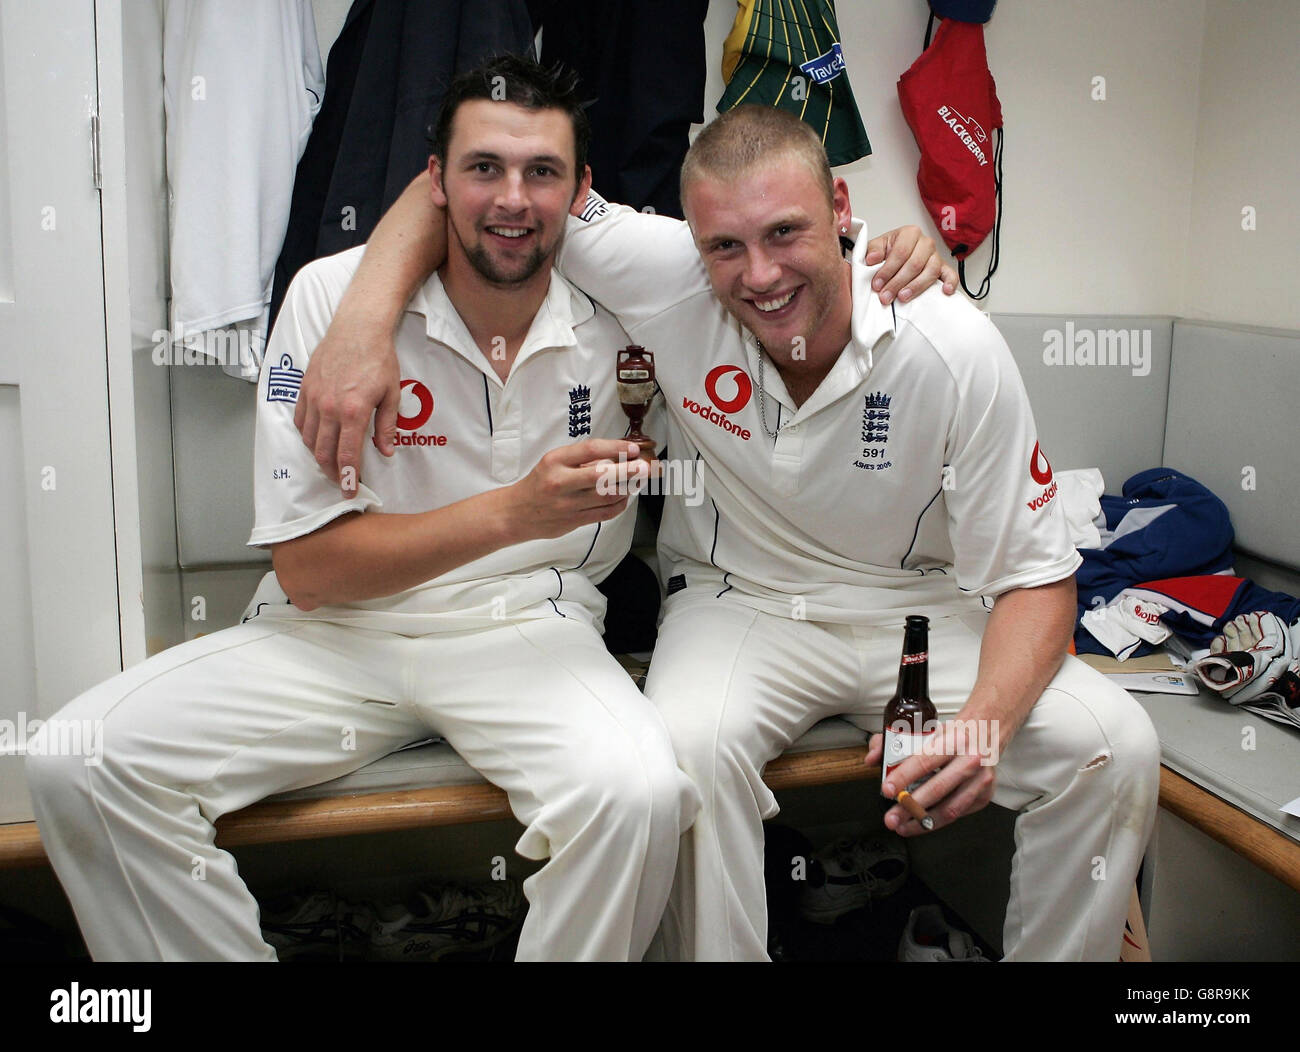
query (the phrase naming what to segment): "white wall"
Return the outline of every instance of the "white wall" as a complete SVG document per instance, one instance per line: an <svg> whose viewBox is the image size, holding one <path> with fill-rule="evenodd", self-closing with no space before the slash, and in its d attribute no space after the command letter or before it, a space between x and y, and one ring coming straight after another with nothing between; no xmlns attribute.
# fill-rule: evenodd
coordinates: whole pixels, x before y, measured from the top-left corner
<svg viewBox="0 0 1300 1052"><path fill-rule="evenodd" d="M1003 247L1000 266L984 308L999 313L1179 314L1183 299L1183 254L1192 192L1198 86L1205 11L1203 0L1090 0L1074 3L1000 0L984 36L1005 119ZM910 221L939 236L916 191L917 146L899 108L896 82L922 51L927 9L920 0L839 0L836 7L852 85L874 154L836 172L847 179L855 211L876 233ZM733 0L713 0L709 15L710 77L707 99L709 115L721 93L721 44L736 9ZM973 288L985 271L991 237L967 265ZM1106 77L1106 101L1091 99L1093 76Z"/></svg>
<svg viewBox="0 0 1300 1052"><path fill-rule="evenodd" d="M1293 189L1300 166L1300 80L1294 69L1300 46L1300 5L1294 0L1080 0L1068 3L1000 0L985 37L1007 129L1002 260L984 308L1001 313L1124 314L1170 315L1300 329L1300 296L1288 295L1300 240L1300 214ZM898 106L896 80L921 52L927 12L922 0L837 0L837 12L854 91L874 153L836 172L847 178L855 210L875 232L913 221L938 236L915 187L918 150ZM711 0L706 24L708 74L704 111L710 120L724 87L720 72L722 45L737 12L736 0ZM313 0L323 54L341 27L348 0ZM984 272L990 245L987 241L967 267L976 280ZM1249 203L1257 209L1258 230L1241 231L1241 208ZM1105 77L1106 100L1091 98L1095 76Z"/></svg>
<svg viewBox="0 0 1300 1052"><path fill-rule="evenodd" d="M1300 5L1294 0L1210 0L1206 17L1204 59L1200 89L1195 173L1187 250L1188 268L1182 313L1187 317L1293 329L1300 328L1300 298L1295 291L1300 250L1300 209L1296 208L1300 179ZM1242 230L1242 208L1255 207L1256 230Z"/></svg>

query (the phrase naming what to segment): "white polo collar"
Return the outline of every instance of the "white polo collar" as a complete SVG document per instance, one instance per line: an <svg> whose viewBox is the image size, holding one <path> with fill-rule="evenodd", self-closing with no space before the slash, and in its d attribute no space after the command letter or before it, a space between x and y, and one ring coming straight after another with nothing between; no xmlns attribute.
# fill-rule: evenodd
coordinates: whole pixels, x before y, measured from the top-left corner
<svg viewBox="0 0 1300 1052"><path fill-rule="evenodd" d="M594 307L589 299L552 269L547 294L534 317L514 363L515 369L528 358L544 350L578 346L575 328L594 316ZM438 274L434 272L416 292L405 310L425 317L427 336L454 351L494 377L490 364L479 349L448 296Z"/></svg>
<svg viewBox="0 0 1300 1052"><path fill-rule="evenodd" d="M882 263L868 266L865 262L869 237L865 222L854 217L851 221L849 237L855 242L852 252L851 287L853 302L850 345L865 365L861 375L865 376L873 364L872 350L885 334L897 335L897 324L893 305L881 305L877 292L871 288L871 282Z"/></svg>

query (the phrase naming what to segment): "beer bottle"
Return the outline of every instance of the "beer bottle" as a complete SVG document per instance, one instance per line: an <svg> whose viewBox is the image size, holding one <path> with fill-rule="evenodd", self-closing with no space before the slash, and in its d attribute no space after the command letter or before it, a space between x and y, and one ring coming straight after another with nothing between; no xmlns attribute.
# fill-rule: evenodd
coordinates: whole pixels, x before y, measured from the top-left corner
<svg viewBox="0 0 1300 1052"><path fill-rule="evenodd" d="M921 751L925 738L938 730L937 712L928 695L928 618L920 615L907 616L897 689L884 710L884 747L882 763L882 788L892 771L909 756Z"/></svg>

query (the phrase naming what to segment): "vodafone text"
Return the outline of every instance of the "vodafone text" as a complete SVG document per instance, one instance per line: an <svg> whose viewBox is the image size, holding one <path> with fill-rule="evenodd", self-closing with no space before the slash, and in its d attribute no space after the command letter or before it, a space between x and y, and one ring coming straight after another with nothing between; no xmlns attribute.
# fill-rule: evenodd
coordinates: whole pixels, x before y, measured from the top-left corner
<svg viewBox="0 0 1300 1052"><path fill-rule="evenodd" d="M410 433L399 431L395 439L395 446L433 446L442 447L447 445L447 435L427 434L420 432Z"/></svg>
<svg viewBox="0 0 1300 1052"><path fill-rule="evenodd" d="M148 1032L151 1027L151 990L81 988L78 982L72 982L68 989L58 988L51 992L50 1020L55 1023L130 1023L134 1032Z"/></svg>
<svg viewBox="0 0 1300 1052"><path fill-rule="evenodd" d="M1049 485L1040 494L1027 502L1028 509L1036 511L1051 501L1057 491L1058 483L1054 481Z"/></svg>
<svg viewBox="0 0 1300 1052"><path fill-rule="evenodd" d="M715 409L683 396L682 404L684 409L701 417L728 432L736 435L745 441L749 441L751 437L751 431L736 424L727 416Z"/></svg>

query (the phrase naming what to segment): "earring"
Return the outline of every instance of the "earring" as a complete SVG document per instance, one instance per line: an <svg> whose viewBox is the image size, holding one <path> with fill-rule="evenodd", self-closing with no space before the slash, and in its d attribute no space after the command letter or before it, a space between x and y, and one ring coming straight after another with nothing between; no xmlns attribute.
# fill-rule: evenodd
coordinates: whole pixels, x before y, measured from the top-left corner
<svg viewBox="0 0 1300 1052"><path fill-rule="evenodd" d="M847 226L842 226L840 231L842 235L846 235L847 233Z"/></svg>

